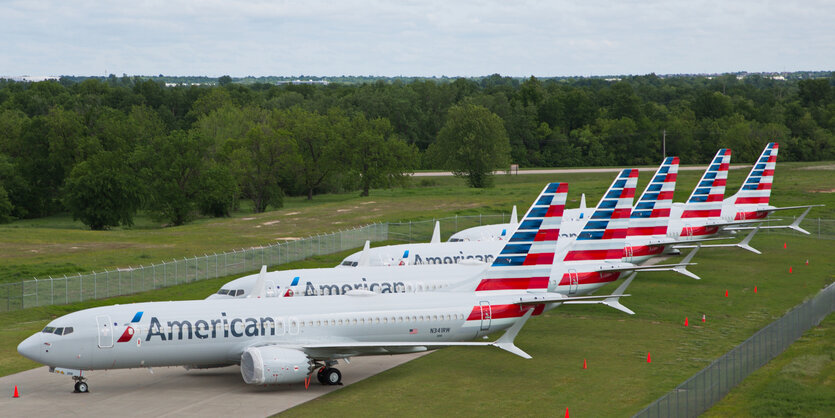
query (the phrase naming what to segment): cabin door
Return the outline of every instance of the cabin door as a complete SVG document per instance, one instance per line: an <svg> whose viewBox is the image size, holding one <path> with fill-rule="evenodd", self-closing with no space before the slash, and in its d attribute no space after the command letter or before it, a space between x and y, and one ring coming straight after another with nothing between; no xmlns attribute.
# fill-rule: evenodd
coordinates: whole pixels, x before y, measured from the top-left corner
<svg viewBox="0 0 835 418"><path fill-rule="evenodd" d="M491 323L492 313L490 303L487 301L480 301L481 321L480 331L488 331L490 327Z"/></svg>
<svg viewBox="0 0 835 418"><path fill-rule="evenodd" d="M98 348L113 348L113 336L114 330L109 315L97 315L96 318L98 333Z"/></svg>

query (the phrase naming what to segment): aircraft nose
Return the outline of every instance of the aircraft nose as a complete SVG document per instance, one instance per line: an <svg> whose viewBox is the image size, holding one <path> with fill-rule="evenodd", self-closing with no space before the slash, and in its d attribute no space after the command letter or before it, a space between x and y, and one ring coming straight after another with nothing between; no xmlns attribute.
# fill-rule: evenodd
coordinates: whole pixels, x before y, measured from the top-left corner
<svg viewBox="0 0 835 418"><path fill-rule="evenodd" d="M31 336L26 339L19 344L17 348L18 352L23 356L29 359L40 362L40 353L42 342L39 333Z"/></svg>

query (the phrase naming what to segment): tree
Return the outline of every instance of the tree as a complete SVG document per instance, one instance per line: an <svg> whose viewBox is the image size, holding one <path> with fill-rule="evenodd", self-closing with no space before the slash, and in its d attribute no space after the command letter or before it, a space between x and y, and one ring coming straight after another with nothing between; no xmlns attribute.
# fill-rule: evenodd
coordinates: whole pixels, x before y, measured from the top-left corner
<svg viewBox="0 0 835 418"><path fill-rule="evenodd" d="M142 171L149 197L147 209L159 219L167 220L174 226L182 225L193 217L197 209L198 198L203 194L212 192L201 187L206 185L202 178L208 164L207 157L208 141L197 133L178 130L166 136L155 137L138 149L136 163L144 167Z"/></svg>
<svg viewBox="0 0 835 418"><path fill-rule="evenodd" d="M124 164L124 157L112 152L102 152L79 164L73 168L64 187L64 204L70 211L75 219L80 220L93 230L101 230L120 225L129 226L133 225L133 216L140 205L141 193L138 180L131 169Z"/></svg>
<svg viewBox="0 0 835 418"><path fill-rule="evenodd" d="M340 130L344 130L348 119L340 112L335 110L324 116L303 109L299 107L294 107L286 111L277 111L278 116L298 147L299 163L296 167L301 181L307 192L307 199L312 200L314 190L318 187L333 173L337 170L336 161L337 148L343 140L335 133Z"/></svg>
<svg viewBox="0 0 835 418"><path fill-rule="evenodd" d="M283 198L284 192L280 180L285 173L286 167L292 167L297 161L296 145L286 130L277 128L270 119L269 123L262 123L252 127L242 139L236 143L230 157L231 169L233 174L237 180L243 195L251 199L256 213L264 212L269 205L276 207L283 207Z"/></svg>
<svg viewBox="0 0 835 418"><path fill-rule="evenodd" d="M452 171L455 176L466 178L470 186L480 188L489 186L492 182L492 173L494 169L507 167L510 161L510 143L502 120L496 115L483 107L469 104L452 106L447 115L447 120L438 135L437 141L428 149L429 157L441 167Z"/></svg>
<svg viewBox="0 0 835 418"><path fill-rule="evenodd" d="M368 119L362 114L352 117L348 129L343 131L344 139L340 154L345 167L358 177L361 190L360 196L369 196L371 187L387 187L404 182L408 174L417 165L418 155L417 148L396 137L388 120L384 118Z"/></svg>

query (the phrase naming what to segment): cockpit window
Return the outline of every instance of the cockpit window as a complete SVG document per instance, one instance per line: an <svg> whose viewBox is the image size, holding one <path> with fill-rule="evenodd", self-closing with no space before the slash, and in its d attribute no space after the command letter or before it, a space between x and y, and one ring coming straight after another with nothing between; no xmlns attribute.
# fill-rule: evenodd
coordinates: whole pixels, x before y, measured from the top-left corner
<svg viewBox="0 0 835 418"><path fill-rule="evenodd" d="M42 332L45 333L54 333L55 329L55 327L45 327Z"/></svg>
<svg viewBox="0 0 835 418"><path fill-rule="evenodd" d="M64 330L64 328L62 327L60 327L56 329L54 333L57 335L62 335Z"/></svg>
<svg viewBox="0 0 835 418"><path fill-rule="evenodd" d="M65 327L64 330L63 335L67 335L73 332L73 327Z"/></svg>
<svg viewBox="0 0 835 418"><path fill-rule="evenodd" d="M460 242L464 240L457 238L456 238L451 238L450 237L449 242Z"/></svg>
<svg viewBox="0 0 835 418"><path fill-rule="evenodd" d="M217 294L222 295L226 295L230 293L230 290L221 288L217 293Z"/></svg>
<svg viewBox="0 0 835 418"><path fill-rule="evenodd" d="M244 293L245 292L244 289L238 289L235 295L233 296L242 296ZM231 295L231 292L230 293Z"/></svg>

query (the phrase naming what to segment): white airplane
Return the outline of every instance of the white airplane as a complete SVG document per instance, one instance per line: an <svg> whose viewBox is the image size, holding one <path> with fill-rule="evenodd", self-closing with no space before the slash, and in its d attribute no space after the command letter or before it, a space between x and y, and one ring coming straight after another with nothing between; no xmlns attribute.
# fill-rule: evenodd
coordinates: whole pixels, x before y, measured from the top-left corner
<svg viewBox="0 0 835 418"><path fill-rule="evenodd" d="M568 295L590 293L628 271L675 271L698 279L686 269L695 251L681 264L639 267L623 259L628 240L627 226L636 221L629 218L637 177L637 170L624 170L615 180L604 198L577 231L567 235L561 232L561 239L548 282L548 290ZM466 259L458 264L417 266L408 268L391 268L378 265L347 268L292 270L267 273L263 268L260 274L247 276L228 282L213 298L224 298L244 292L251 297L341 295L357 289L379 292L407 293L438 290L449 287L462 277L471 277L484 274L487 264ZM635 215L643 218L649 211L648 219L640 219L633 232L656 232L655 224L666 228L666 218L672 198L676 169L675 158L670 158L662 166L638 204L644 211L638 211ZM440 243L444 246L502 246L489 249L496 254L495 259L502 257L500 251L508 245L499 241ZM653 236L633 237L632 248L636 248L634 260L645 260L650 257L642 255L637 244L648 245L655 243ZM264 283L268 292L261 296L251 290L261 288ZM580 251L590 245L601 251ZM526 216L530 216L537 204L537 199ZM368 248L362 252L362 258L368 258ZM273 291L277 287L284 290Z"/></svg>
<svg viewBox="0 0 835 418"><path fill-rule="evenodd" d="M455 233L448 240L448 242L475 241L496 240L506 240L515 230L518 225L517 212L517 208L514 204L512 211L509 224L497 224L483 225L469 228Z"/></svg>
<svg viewBox="0 0 835 418"><path fill-rule="evenodd" d="M240 364L243 380L249 384L309 383L313 374L324 384L340 384L341 374L333 365L355 356L412 353L452 346L494 346L525 358L532 358L514 345L514 338L537 307L552 308L562 304L598 303L616 307L628 280L612 295L573 298L547 291L567 190L565 182L548 184L541 197L502 252L482 277L462 283L453 291L406 294L381 294L357 289L344 296L326 296L315 298L271 298L151 302L90 308L62 316L19 344L17 352L30 359L49 366L50 371L72 376L76 392L87 392L89 387L83 372L90 370L176 366L203 368ZM473 342L469 340L507 329L504 335L492 342Z"/></svg>

